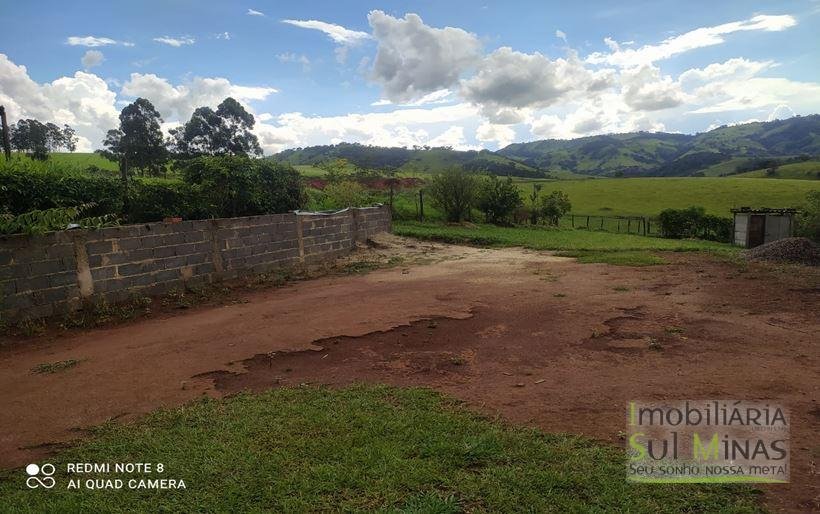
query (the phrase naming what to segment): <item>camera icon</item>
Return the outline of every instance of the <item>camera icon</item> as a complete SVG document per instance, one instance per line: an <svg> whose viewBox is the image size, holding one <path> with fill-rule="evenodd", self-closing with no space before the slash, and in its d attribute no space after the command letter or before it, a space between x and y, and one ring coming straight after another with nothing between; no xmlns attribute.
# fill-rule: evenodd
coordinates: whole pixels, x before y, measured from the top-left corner
<svg viewBox="0 0 820 514"><path fill-rule="evenodd" d="M45 489L50 489L55 486L56 482L52 475L55 473L56 469L54 465L49 463L43 464L42 466L33 463L26 466L26 473L29 475L26 481L26 485L31 489L35 489L42 486Z"/></svg>

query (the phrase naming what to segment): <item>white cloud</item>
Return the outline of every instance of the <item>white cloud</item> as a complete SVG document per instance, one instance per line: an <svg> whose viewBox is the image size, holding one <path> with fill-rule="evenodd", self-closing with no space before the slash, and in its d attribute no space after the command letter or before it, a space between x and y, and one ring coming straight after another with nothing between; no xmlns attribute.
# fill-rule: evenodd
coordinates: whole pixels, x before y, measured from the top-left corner
<svg viewBox="0 0 820 514"><path fill-rule="evenodd" d="M255 130L265 151L269 153L274 153L288 147L301 146L342 142L355 142L383 146L408 146L429 144L434 141L464 148L470 147L459 140L455 131L446 132L450 128L465 122L473 123L477 121L477 110L467 103L425 109L421 108L403 109L390 112L353 114L326 117L318 116L307 116L298 112L282 114L274 118L276 124L268 123L257 123ZM437 137L431 137L430 133L440 132Z"/></svg>
<svg viewBox="0 0 820 514"><path fill-rule="evenodd" d="M464 131L464 127L453 125L437 136L429 140L424 144L434 147L450 147L456 150L462 151L471 150L479 150L481 147L474 145L469 145L466 141Z"/></svg>
<svg viewBox="0 0 820 514"><path fill-rule="evenodd" d="M81 59L81 63L86 70L99 65L104 61L104 56L101 51L93 50L88 50Z"/></svg>
<svg viewBox="0 0 820 514"><path fill-rule="evenodd" d="M228 79L219 77L211 78L196 77L188 82L174 86L166 79L153 74L132 73L129 80L123 85L122 94L129 97L141 97L146 98L153 103L166 121L172 120L187 121L196 107L205 106L215 107L229 95L247 106L248 102L261 100L278 91L274 88L268 87L259 87L241 86L231 83Z"/></svg>
<svg viewBox="0 0 820 514"><path fill-rule="evenodd" d="M567 36L565 32L559 29L558 28L555 32L555 36L560 39L565 43L568 43L567 38Z"/></svg>
<svg viewBox="0 0 820 514"><path fill-rule="evenodd" d="M767 118L767 121L781 120L790 118L795 116L796 113L786 104L780 104L771 112Z"/></svg>
<svg viewBox="0 0 820 514"><path fill-rule="evenodd" d="M171 37L167 36L153 38L153 41L164 44L174 47L180 47L184 45L191 45L195 43L195 38L187 36L176 38Z"/></svg>
<svg viewBox="0 0 820 514"><path fill-rule="evenodd" d="M321 31L327 35L334 42L341 45L349 45L356 44L371 37L368 33L360 31L351 30L339 25L316 20L300 20L286 19L281 22L303 28Z"/></svg>
<svg viewBox="0 0 820 514"><path fill-rule="evenodd" d="M215 37L218 39L226 40L230 40L232 37L230 33L226 31L221 33L217 33Z"/></svg>
<svg viewBox="0 0 820 514"><path fill-rule="evenodd" d="M611 51L607 53L597 52L590 54L586 59L589 63L623 66L635 66L648 64L671 57L678 54L699 48L721 44L725 41L724 36L733 33L743 31L781 31L794 26L798 21L790 15L758 15L746 20L732 22L714 26L698 28L677 36L670 37L655 45L646 45L636 49L622 49L609 38L605 40Z"/></svg>
<svg viewBox="0 0 820 514"><path fill-rule="evenodd" d="M251 16L255 16L264 17L265 15L263 12L252 9L249 8L246 13L247 15Z"/></svg>
<svg viewBox="0 0 820 514"><path fill-rule="evenodd" d="M635 68L624 71L621 76L624 99L627 105L636 110L650 111L666 109L679 106L686 100L678 82L674 81L668 76L661 76L660 71L657 67L646 65L639 68Z"/></svg>
<svg viewBox="0 0 820 514"><path fill-rule="evenodd" d="M397 105L403 107L414 107L431 104L439 104L451 102L452 91L448 89L442 89L428 94L416 100L409 102L399 104L395 104L391 101L387 99L381 99L375 102L371 103L371 106L378 106Z"/></svg>
<svg viewBox="0 0 820 514"><path fill-rule="evenodd" d="M70 77L61 77L49 83L38 84L29 77L26 67L17 65L8 59L6 55L0 53L0 103L6 106L10 124L21 118L34 118L44 122L53 122L59 124L68 124L74 128L78 136L78 151L90 151L93 147L97 147L107 129L112 128L118 123L118 112L114 106L116 94L108 88L107 82L96 75L79 71Z"/></svg>
<svg viewBox="0 0 820 514"><path fill-rule="evenodd" d="M587 92L594 97L594 92L607 86L610 80L608 70L592 71L585 68L582 62L573 56L567 59L552 60L537 52L530 54L517 52L508 47L501 47L484 58L478 67L478 74L462 82L462 95L468 100L482 107L482 112L494 123L516 123L522 121L526 114L526 109L544 108L561 100L569 93Z"/></svg>
<svg viewBox="0 0 820 514"><path fill-rule="evenodd" d="M66 39L66 44L73 46L98 47L112 45L135 46L133 43L120 41L105 37L85 36L71 36Z"/></svg>
<svg viewBox="0 0 820 514"><path fill-rule="evenodd" d="M303 71L309 71L311 63L308 57L303 54L299 55L291 52L285 52L276 55L276 57L280 62L285 63L297 63L302 65Z"/></svg>
<svg viewBox="0 0 820 514"><path fill-rule="evenodd" d="M794 81L783 78L757 77L744 80L733 80L713 82L694 90L692 106L702 105L687 112L697 114L733 111L752 111L775 107L781 104L786 104L796 111L805 113L810 112L816 112L820 103L820 84L816 83Z"/></svg>
<svg viewBox="0 0 820 514"><path fill-rule="evenodd" d="M498 148L502 148L513 142L515 137L515 131L512 127L505 125L492 124L488 122L484 122L476 129L476 138L482 142L492 142L496 144Z"/></svg>
<svg viewBox="0 0 820 514"><path fill-rule="evenodd" d="M383 86L384 97L394 102L408 102L435 91L450 87L458 81L462 73L478 61L481 45L476 35L454 27L436 28L425 25L418 15L410 13L403 18L396 18L376 10L369 13L368 19L378 44L377 52L372 71L372 78Z"/></svg>
<svg viewBox="0 0 820 514"><path fill-rule="evenodd" d="M743 58L733 58L721 63L713 63L708 65L703 68L695 68L687 70L681 74L678 80L684 84L690 84L704 83L721 79L733 79L740 80L750 78L767 69L775 65L774 61L754 61Z"/></svg>

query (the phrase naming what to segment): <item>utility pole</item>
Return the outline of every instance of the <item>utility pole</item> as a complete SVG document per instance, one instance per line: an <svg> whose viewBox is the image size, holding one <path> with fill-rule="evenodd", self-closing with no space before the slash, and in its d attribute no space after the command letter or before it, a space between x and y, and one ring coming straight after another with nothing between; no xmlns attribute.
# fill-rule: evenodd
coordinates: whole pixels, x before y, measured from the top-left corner
<svg viewBox="0 0 820 514"><path fill-rule="evenodd" d="M2 128L2 142L5 156L6 160L11 160L11 153L9 132L5 109L5 106L0 106L0 125Z"/></svg>

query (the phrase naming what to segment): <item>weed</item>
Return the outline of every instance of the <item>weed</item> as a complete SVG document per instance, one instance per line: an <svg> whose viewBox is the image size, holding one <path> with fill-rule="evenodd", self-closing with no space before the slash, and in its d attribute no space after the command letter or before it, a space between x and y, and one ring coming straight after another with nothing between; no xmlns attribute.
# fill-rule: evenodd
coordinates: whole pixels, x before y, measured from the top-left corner
<svg viewBox="0 0 820 514"><path fill-rule="evenodd" d="M49 374L65 370L73 367L77 365L80 361L72 359L50 363L45 363L39 364L30 369L32 373L43 374Z"/></svg>

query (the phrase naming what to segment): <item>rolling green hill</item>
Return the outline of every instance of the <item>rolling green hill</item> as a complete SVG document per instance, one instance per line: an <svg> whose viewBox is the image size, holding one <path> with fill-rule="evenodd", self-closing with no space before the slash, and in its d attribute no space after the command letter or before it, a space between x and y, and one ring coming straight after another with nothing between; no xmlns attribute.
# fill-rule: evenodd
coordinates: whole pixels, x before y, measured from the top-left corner
<svg viewBox="0 0 820 514"><path fill-rule="evenodd" d="M453 166L458 166L471 171L486 172L503 176L509 175L519 177L542 178L549 176L545 171L522 162L487 150L477 151L458 151L444 147L416 147L412 148L368 146L354 143L342 143L335 145L327 145L285 150L271 157L279 161L299 166L314 166L337 159L346 159L356 167L364 169L391 170L401 175L415 176L434 173Z"/></svg>
<svg viewBox="0 0 820 514"><path fill-rule="evenodd" d="M593 175L616 176L688 176L701 172L706 176L733 174L736 166L748 160L770 157L811 156L820 155L820 114L767 122L759 122L719 127L707 132L695 135L639 132L635 133L594 136L570 140L549 140L512 144L498 151L501 155L522 160L526 164L551 170L556 168Z"/></svg>
<svg viewBox="0 0 820 514"><path fill-rule="evenodd" d="M760 159L776 158L786 163L799 157L806 160L820 155L820 114L766 122L758 122L721 127L696 135L642 132L593 136L567 140L546 140L512 144L498 151L457 151L450 148L415 147L409 148L393 147L389 148L346 143L284 150L270 158L301 166L315 166L341 157L362 169L393 170L402 175L421 175L437 172L452 166L460 166L468 170L531 178L575 178L587 176L716 176L733 175L757 169L749 166ZM809 178L798 173L783 175L790 178Z"/></svg>

